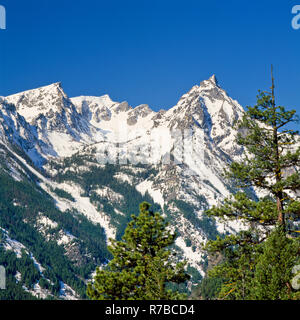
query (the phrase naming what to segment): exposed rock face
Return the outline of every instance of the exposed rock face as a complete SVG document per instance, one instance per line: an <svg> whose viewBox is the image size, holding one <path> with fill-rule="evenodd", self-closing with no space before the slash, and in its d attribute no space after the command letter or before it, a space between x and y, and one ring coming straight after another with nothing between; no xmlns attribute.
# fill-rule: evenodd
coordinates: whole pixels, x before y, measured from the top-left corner
<svg viewBox="0 0 300 320"><path fill-rule="evenodd" d="M182 251L182 255L203 275L203 254L200 243L205 241L212 235L203 226L203 213L205 209L221 201L232 192L231 186L226 184L222 175L224 167L231 161L239 158L243 151L235 142L236 132L232 125L243 115L243 108L220 87L214 75L183 95L175 106L168 110L153 111L146 103L133 108L126 102L115 102L107 95L96 97L85 96L69 98L59 83L6 97L0 98L0 143L5 144L14 144L19 146L39 169L44 170L50 180L43 184L43 188L53 196L46 185L51 184L58 174L68 172L68 179L61 178L58 188L69 192L76 202L56 200L62 211L75 209L85 215L92 221L103 226L107 235L113 236L123 214L121 209L115 212L107 209L107 204L113 206L123 202L127 195L115 193L104 185L99 192L100 186L89 185L88 190L81 190L78 181L88 186L87 173L97 164L101 169L100 159L110 159L119 165L111 180L122 190L126 190L130 187L140 194L144 195L148 194L163 210L179 233L176 244ZM228 226L218 222L210 228L216 232L237 231L242 227L237 221ZM70 258L74 260L80 254L73 255L68 251ZM78 264L84 263L83 258L78 260ZM107 202L98 201L99 197ZM70 178L75 173L76 179Z"/></svg>

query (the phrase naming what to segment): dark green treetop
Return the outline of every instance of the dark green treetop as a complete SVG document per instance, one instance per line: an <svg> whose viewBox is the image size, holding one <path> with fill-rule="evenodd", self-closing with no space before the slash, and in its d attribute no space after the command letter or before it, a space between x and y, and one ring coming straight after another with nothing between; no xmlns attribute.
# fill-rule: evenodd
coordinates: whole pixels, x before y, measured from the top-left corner
<svg viewBox="0 0 300 320"><path fill-rule="evenodd" d="M168 282L180 283L186 281L189 277L184 271L185 262L176 263L171 251L168 247L174 243L176 235L169 230L168 225L164 220L161 214L152 212L148 203L144 202L140 205L140 213L138 216L132 215L132 221L128 224L121 242L111 239L111 244L108 248L114 257L102 271L98 267L94 282L88 285L87 293L90 298L96 300L162 300L181 299L185 297L178 293L165 289Z"/></svg>

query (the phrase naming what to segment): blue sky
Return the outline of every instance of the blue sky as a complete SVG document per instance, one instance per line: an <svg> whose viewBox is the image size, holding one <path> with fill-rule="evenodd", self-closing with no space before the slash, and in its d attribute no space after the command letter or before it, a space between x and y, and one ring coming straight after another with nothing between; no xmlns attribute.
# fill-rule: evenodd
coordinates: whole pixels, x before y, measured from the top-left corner
<svg viewBox="0 0 300 320"><path fill-rule="evenodd" d="M268 89L270 85L270 63L274 65L275 72L277 101L288 108L296 108L300 114L300 30L294 30L291 26L292 15L291 10L298 1L270 1L266 0L254 1L186 0L182 1L156 0L106 0L42 0L0 0L0 4L6 6L7 16L7 30L0 30L0 95L4 96L21 91L61 81L68 96L109 94L113 100L120 101L126 100L133 106L146 102L155 110L162 108L167 109L175 105L179 97L195 85L215 73L221 86L244 106L254 104L258 89Z"/></svg>

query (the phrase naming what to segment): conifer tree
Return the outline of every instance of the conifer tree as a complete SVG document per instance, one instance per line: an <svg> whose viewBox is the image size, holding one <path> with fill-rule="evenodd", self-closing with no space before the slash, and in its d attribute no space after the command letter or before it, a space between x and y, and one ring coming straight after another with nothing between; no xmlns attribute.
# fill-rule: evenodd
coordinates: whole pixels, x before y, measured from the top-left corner
<svg viewBox="0 0 300 320"><path fill-rule="evenodd" d="M176 263L173 258L171 250L168 247L174 243L176 235L168 229L168 223L166 223L160 213L155 213L150 210L150 206L147 202L143 202L140 206L140 212L139 216L132 215L132 221L128 224L121 242L111 239L111 244L108 248L114 257L103 270L97 269L94 283L88 284L87 295L94 300L163 300L182 299L186 296L166 289L166 284L169 282L180 283L186 281L189 277L184 271L185 262Z"/></svg>
<svg viewBox="0 0 300 320"><path fill-rule="evenodd" d="M283 300L292 299L295 295L290 284L292 276L292 270L296 262L295 256L296 257L299 249L299 245L293 239L287 238L284 230L282 226L278 226L271 234L265 242L263 246L263 253L259 256L255 270L254 277L250 292L250 298L257 300L276 300L278 299Z"/></svg>
<svg viewBox="0 0 300 320"><path fill-rule="evenodd" d="M299 132L288 128L287 125L298 120L295 110L287 111L284 107L276 105L275 100L273 70L271 92L259 92L256 105L248 108L242 119L237 125L238 130L237 143L244 147L244 155L241 161L232 162L225 176L236 184L240 191L225 200L223 205L214 207L207 212L209 216L217 217L226 221L231 220L238 220L246 223L246 230L234 235L230 235L223 238L218 237L216 241L209 241L206 248L210 253L222 253L224 261L209 272L212 277L222 277L224 281L219 297L225 299L250 299L253 285L253 277L258 281L258 275L263 269L256 263L264 264L273 263L266 251L272 245L278 244L270 240L265 247L265 242L273 228L280 228L281 232L278 241L284 240L288 236L293 239L297 235L293 221L298 220L300 215L300 203L299 199L300 181L299 171L300 161ZM290 275L272 274L278 283L286 289L288 288L288 283L283 284L282 280ZM254 187L258 194L266 195L259 198L252 197L248 191ZM265 297L282 298L282 291L278 290L273 294ZM295 262L298 257L294 256L290 258ZM262 254L265 259L258 260ZM258 273L255 277L256 267ZM276 237L276 232L272 237ZM267 262L268 257L271 261Z"/></svg>

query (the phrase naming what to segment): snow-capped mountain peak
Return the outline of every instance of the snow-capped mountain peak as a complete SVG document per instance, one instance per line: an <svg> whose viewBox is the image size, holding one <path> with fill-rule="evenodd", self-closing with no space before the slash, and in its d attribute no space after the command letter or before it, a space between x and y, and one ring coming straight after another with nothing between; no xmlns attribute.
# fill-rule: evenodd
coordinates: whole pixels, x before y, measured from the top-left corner
<svg viewBox="0 0 300 320"><path fill-rule="evenodd" d="M215 74L214 74L207 80L210 81L216 86L218 86L218 82L217 78Z"/></svg>
<svg viewBox="0 0 300 320"><path fill-rule="evenodd" d="M207 138L212 140L225 151L232 151L232 141L236 132L232 127L235 120L240 117L243 111L242 107L228 96L226 92L219 86L216 76L212 75L208 80L204 80L198 85L193 86L187 93L183 95L175 106L167 111L161 112L154 112L146 103L133 108L126 101L120 102L113 101L107 94L98 97L90 96L82 96L69 98L63 89L60 82L32 90L26 91L4 98L6 102L14 105L18 114L22 115L32 127L33 132L30 136L36 136L37 149L42 153L43 158L55 156L66 156L75 152L84 145L96 143L109 139L123 129L129 133L128 140L141 135L145 136L154 130L186 129L196 127L203 129ZM126 141L124 134L121 141Z"/></svg>
<svg viewBox="0 0 300 320"><path fill-rule="evenodd" d="M51 113L56 112L60 112L64 108L68 108L70 104L68 97L64 91L60 82L57 82L50 85L45 86L35 89L26 91L16 94L5 97L7 102L15 105L18 112L20 114L29 122L31 122L35 119L41 114L45 115L49 112Z"/></svg>

